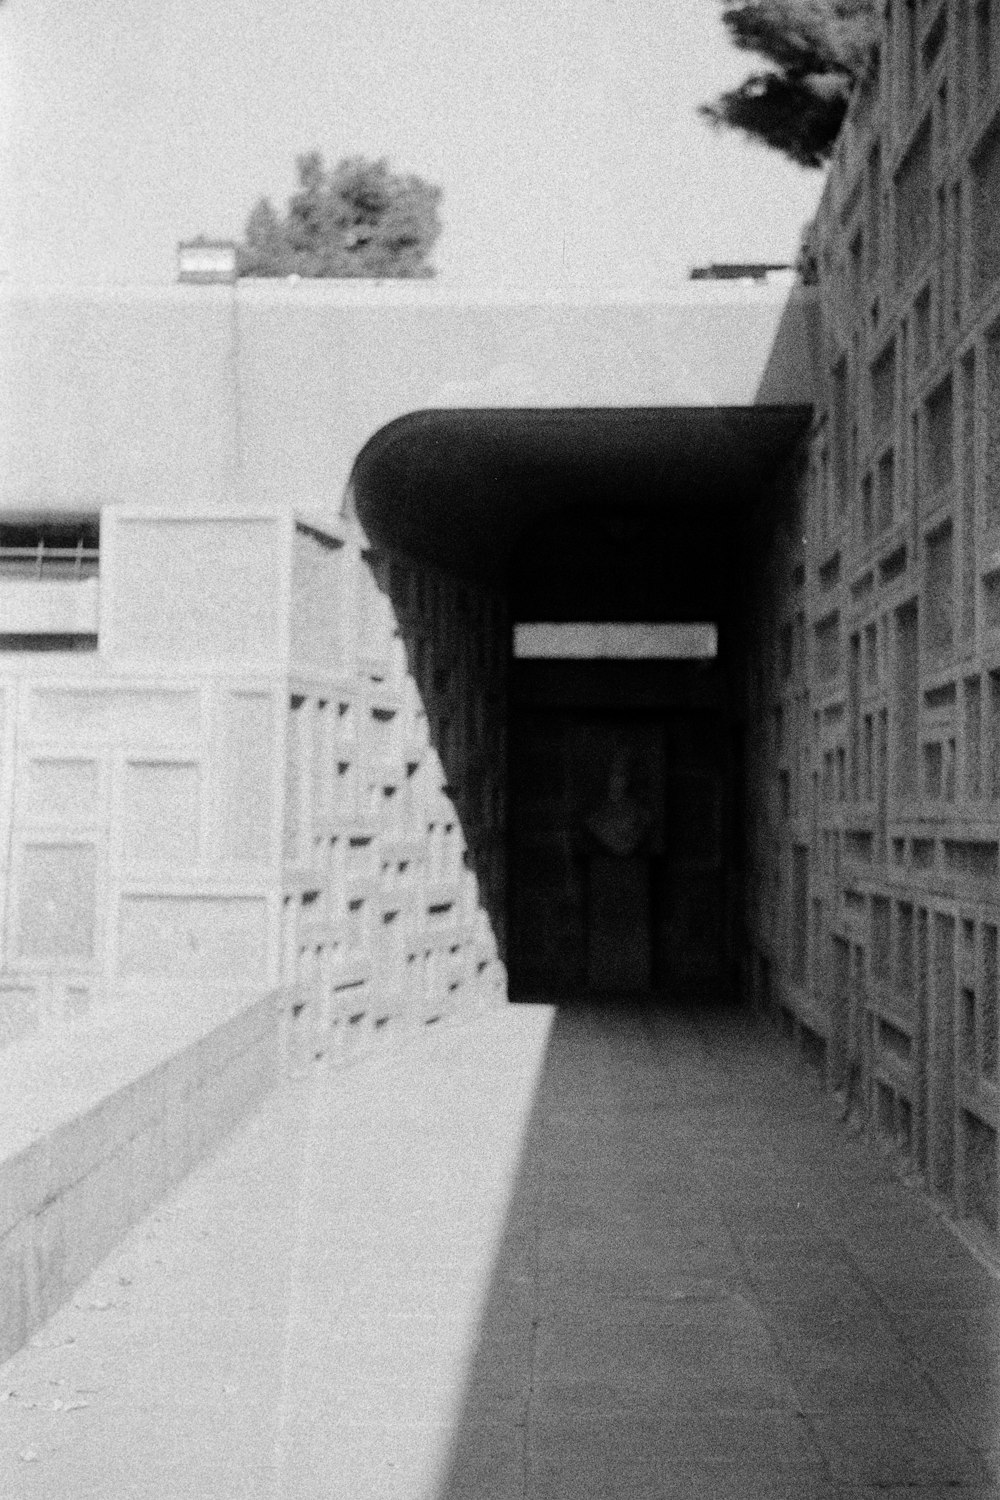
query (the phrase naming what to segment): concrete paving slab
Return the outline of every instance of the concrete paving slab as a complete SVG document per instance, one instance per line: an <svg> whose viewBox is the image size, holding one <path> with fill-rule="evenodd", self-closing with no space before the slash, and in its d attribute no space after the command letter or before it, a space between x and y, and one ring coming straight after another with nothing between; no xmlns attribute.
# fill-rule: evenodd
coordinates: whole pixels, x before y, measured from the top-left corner
<svg viewBox="0 0 1000 1500"><path fill-rule="evenodd" d="M529 1494L545 1495L546 1500L597 1500L652 1500L695 1493L720 1496L786 1494L817 1498L828 1495L829 1483L823 1461L802 1420L784 1413L658 1413L653 1414L574 1417L536 1423L529 1435Z"/></svg>
<svg viewBox="0 0 1000 1500"><path fill-rule="evenodd" d="M994 1478L984 1457L973 1449L954 1424L934 1402L928 1401L899 1410L868 1402L844 1408L835 1413L812 1414L809 1418L811 1432L835 1479L874 1486L935 1484L954 1487L985 1483Z"/></svg>

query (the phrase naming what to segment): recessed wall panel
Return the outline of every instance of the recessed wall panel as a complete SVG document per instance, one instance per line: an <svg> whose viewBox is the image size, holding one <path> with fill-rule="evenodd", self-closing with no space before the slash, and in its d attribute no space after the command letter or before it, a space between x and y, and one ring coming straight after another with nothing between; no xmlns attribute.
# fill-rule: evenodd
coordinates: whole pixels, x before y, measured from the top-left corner
<svg viewBox="0 0 1000 1500"><path fill-rule="evenodd" d="M23 844L17 871L17 925L16 950L19 957L29 960L66 960L85 962L94 958L96 919L96 850L93 844L37 841Z"/></svg>
<svg viewBox="0 0 1000 1500"><path fill-rule="evenodd" d="M70 687L36 687L32 693L29 711L30 730L40 736L73 740L172 743L189 739L198 734L200 721L199 695L195 690L134 688L98 689Z"/></svg>
<svg viewBox="0 0 1000 1500"><path fill-rule="evenodd" d="M22 813L29 819L69 823L91 821L100 813L100 777L98 762L91 758L60 758L39 756L31 759L24 768Z"/></svg>
<svg viewBox="0 0 1000 1500"><path fill-rule="evenodd" d="M39 1018L39 1002L35 991L27 986L9 985L0 985L0 1049L26 1035L37 1027Z"/></svg>
<svg viewBox="0 0 1000 1500"><path fill-rule="evenodd" d="M197 863L199 855L199 803L200 773L197 764L160 761L131 761L125 767L121 814L122 849L126 862L180 865Z"/></svg>
<svg viewBox="0 0 1000 1500"><path fill-rule="evenodd" d="M209 981L226 986L260 988L267 982L267 909L264 897L250 896L127 893L122 897L119 920L119 971L124 978L173 978L180 982Z"/></svg>

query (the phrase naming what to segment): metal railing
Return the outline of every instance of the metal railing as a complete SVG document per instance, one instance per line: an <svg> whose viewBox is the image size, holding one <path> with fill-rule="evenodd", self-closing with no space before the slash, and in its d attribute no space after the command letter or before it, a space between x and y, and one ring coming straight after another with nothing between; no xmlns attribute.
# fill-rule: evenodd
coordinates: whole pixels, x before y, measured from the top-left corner
<svg viewBox="0 0 1000 1500"><path fill-rule="evenodd" d="M85 546L81 538L75 547L57 547L46 544L42 539L34 546L0 546L0 579L19 579L41 581L80 581L97 576L99 571L99 548Z"/></svg>

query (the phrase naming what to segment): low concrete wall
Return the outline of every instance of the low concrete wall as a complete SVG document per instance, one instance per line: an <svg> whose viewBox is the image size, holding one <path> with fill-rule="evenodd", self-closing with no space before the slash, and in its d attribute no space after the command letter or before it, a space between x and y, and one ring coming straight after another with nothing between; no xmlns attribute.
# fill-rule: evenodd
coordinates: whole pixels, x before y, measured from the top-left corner
<svg viewBox="0 0 1000 1500"><path fill-rule="evenodd" d="M0 1364L17 1351L142 1218L284 1080L300 1078L313 1067L343 1068L401 1043L432 1021L471 1020L500 1001L504 991L483 986L479 1004L448 1008L430 1018L415 1014L406 1027L373 1027L366 1016L357 1027L299 986L256 997L151 994L123 1003L94 1022L58 1032L48 1028L0 1050Z"/></svg>
<svg viewBox="0 0 1000 1500"><path fill-rule="evenodd" d="M278 998L272 994L249 1001L230 1000L209 1019L191 1009L144 1002L140 1012L123 1010L100 1025L56 1038L34 1036L5 1050L0 1058L0 1357L7 1360L78 1286L136 1222L263 1100L283 1074L285 1038Z"/></svg>

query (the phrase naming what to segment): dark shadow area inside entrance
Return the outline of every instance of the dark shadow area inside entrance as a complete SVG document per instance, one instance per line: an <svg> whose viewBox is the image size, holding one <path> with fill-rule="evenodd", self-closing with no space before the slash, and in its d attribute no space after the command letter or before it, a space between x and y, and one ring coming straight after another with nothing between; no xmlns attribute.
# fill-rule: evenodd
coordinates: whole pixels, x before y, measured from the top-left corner
<svg viewBox="0 0 1000 1500"><path fill-rule="evenodd" d="M509 719L509 796L510 986L513 1000L594 996L640 1005L698 997L713 1003L734 995L739 884L736 800L738 742L728 718L723 674L715 662L520 662L512 664ZM624 826L616 838L615 812Z"/></svg>
<svg viewBox="0 0 1000 1500"><path fill-rule="evenodd" d="M653 1005L688 998L727 1003L738 993L743 817L741 637L748 562L767 493L809 416L805 408L421 412L400 420L376 436L359 457L352 483L353 504L370 541L381 587L387 592L464 839L464 857L508 971L512 1000L617 995L621 1003ZM718 630L718 657L712 660L513 660L510 631L525 622L710 623ZM609 796L644 825L639 838L606 838ZM447 595L446 628L433 601ZM491 658L502 659L504 673L487 670Z"/></svg>
<svg viewBox="0 0 1000 1500"><path fill-rule="evenodd" d="M740 712L732 660L739 631L737 577L743 527L711 531L691 513L641 507L624 495L616 511L589 505L552 517L524 535L510 560L509 591L515 620L615 622L620 656L613 659L514 659L509 684L509 797L510 985L513 999L601 997L625 1005L730 1001L736 993L737 931L740 897ZM716 626L720 653L704 659L644 658L644 627L698 622Z"/></svg>

